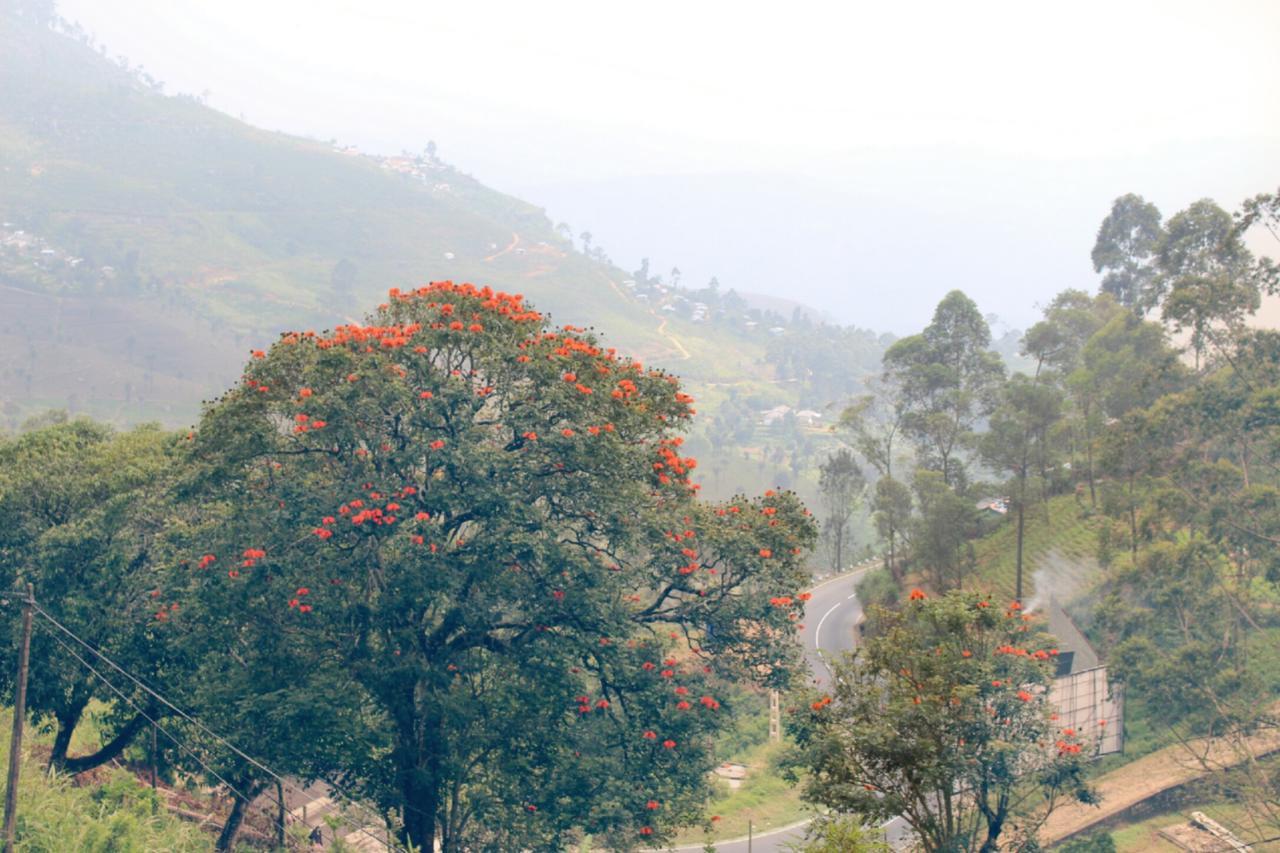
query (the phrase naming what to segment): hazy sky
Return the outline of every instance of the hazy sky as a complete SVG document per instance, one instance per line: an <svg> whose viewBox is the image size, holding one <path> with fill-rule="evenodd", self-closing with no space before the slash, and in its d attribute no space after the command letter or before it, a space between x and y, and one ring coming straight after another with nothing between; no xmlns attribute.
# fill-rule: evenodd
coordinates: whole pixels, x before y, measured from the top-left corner
<svg viewBox="0 0 1280 853"><path fill-rule="evenodd" d="M634 263L637 250L702 273L728 268L735 247L726 236L708 232L689 258L687 234L664 237L662 212L609 191L642 176L787 175L832 182L855 207L867 175L889 167L912 173L908 152L918 149L933 163L955 151L957 164L1010 162L1036 183L1057 174L1091 174L1087 164L1168 164L1168 183L1124 186L1162 200L1167 213L1205 194L1234 207L1242 193L1276 188L1280 159L1280 3L1274 0L1038 3L1018 2L815 3L759 4L704 2L340 2L336 0L61 0L59 10L179 92L210 92L210 104L262 126L389 151L420 149L433 138L445 158L495 187L528 197L579 228L590 227L621 263ZM1088 223L1054 222L1054 227L1084 228L1086 248L1106 205L1090 197ZM1186 174L1205 158L1228 165L1230 174ZM693 193L687 201L714 222L713 207ZM683 203L678 181L663 200L670 207ZM800 293L813 302L825 292L814 286Z"/></svg>

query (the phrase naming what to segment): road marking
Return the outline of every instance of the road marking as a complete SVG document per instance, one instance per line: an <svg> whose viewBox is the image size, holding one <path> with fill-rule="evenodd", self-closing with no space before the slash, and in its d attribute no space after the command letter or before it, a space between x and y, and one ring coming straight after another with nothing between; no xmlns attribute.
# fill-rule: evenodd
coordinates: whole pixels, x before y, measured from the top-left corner
<svg viewBox="0 0 1280 853"><path fill-rule="evenodd" d="M814 637L815 649L821 651L821 647L820 640L822 627L828 617L837 609L843 605L839 602L834 605L821 617L815 630Z"/></svg>

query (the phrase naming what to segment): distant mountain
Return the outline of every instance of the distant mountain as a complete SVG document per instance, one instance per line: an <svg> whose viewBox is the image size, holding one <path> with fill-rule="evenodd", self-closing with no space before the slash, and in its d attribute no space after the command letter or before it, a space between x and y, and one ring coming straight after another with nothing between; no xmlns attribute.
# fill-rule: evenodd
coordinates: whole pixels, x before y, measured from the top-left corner
<svg viewBox="0 0 1280 853"><path fill-rule="evenodd" d="M388 288L437 279L469 280L524 294L559 321L598 326L611 344L699 381L768 381L766 324L748 324L747 306L727 313L667 287L640 294L626 272L575 250L539 208L486 187L427 154L374 158L335 145L264 131L215 111L189 96L165 96L145 75L111 62L89 40L0 13L0 276L0 421L10 424L47 407L69 408L124 422L150 418L178 425L194 419L200 400L218 393L234 378L248 352L287 328L324 327L353 318L379 302Z"/></svg>

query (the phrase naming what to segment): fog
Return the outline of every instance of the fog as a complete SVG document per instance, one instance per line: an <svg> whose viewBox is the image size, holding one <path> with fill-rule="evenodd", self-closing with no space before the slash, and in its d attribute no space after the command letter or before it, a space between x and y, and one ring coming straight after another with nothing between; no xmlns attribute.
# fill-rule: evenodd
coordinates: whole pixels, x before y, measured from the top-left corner
<svg viewBox="0 0 1280 853"><path fill-rule="evenodd" d="M790 4L784 16L735 4L656 4L618 9L592 4L251 3L240 0L159 5L145 0L66 0L59 11L178 92L205 93L211 105L267 128L354 144L373 152L419 151L432 139L445 159L497 189L528 199L596 242L628 270L646 256L660 272L677 265L694 286L714 275L726 286L803 300L844 321L899 334L919 327L940 295L958 286L1013 326L1026 326L1041 303L1066 286L1094 286L1087 250L1111 199L1128 191L1143 193L1168 214L1206 195L1228 208L1280 182L1280 111L1280 60L1274 48L1280 7L1271 2L1090 3L1034 8L1019 3L877 5Z"/></svg>

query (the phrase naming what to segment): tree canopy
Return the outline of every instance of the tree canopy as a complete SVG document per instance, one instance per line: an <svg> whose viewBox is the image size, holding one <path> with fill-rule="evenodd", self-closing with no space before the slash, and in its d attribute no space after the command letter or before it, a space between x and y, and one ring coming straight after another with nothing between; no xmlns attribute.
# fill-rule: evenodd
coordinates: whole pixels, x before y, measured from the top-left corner
<svg viewBox="0 0 1280 853"><path fill-rule="evenodd" d="M207 510L185 537L185 568L201 611L223 616L232 643L254 644L252 627L268 622L343 668L372 708L368 721L390 744L387 760L360 763L346 778L402 819L406 841L428 846L555 847L580 829L619 847L663 838L673 825L687 820L705 792L709 737L721 712L716 679L731 677L782 685L800 660L793 640L804 580L801 557L815 538L814 524L793 495L775 492L714 506L698 501L678 432L694 412L675 378L605 349L584 329L551 327L518 296L440 282L411 292L394 291L367 324L283 336L270 350L255 352L241 384L210 406L190 444Z"/></svg>
<svg viewBox="0 0 1280 853"><path fill-rule="evenodd" d="M916 589L900 611L879 613L880 631L837 665L831 694L813 694L790 718L799 747L798 761L811 771L805 786L806 798L841 812L852 812L877 823L902 816L926 851L991 851L1034 842L1037 827L1054 807L1066 800L1092 801L1094 795L1084 782L1082 757L1089 734L1057 726L1046 697L1056 651L1016 605L1005 609L974 593L955 593L933 599Z"/></svg>

